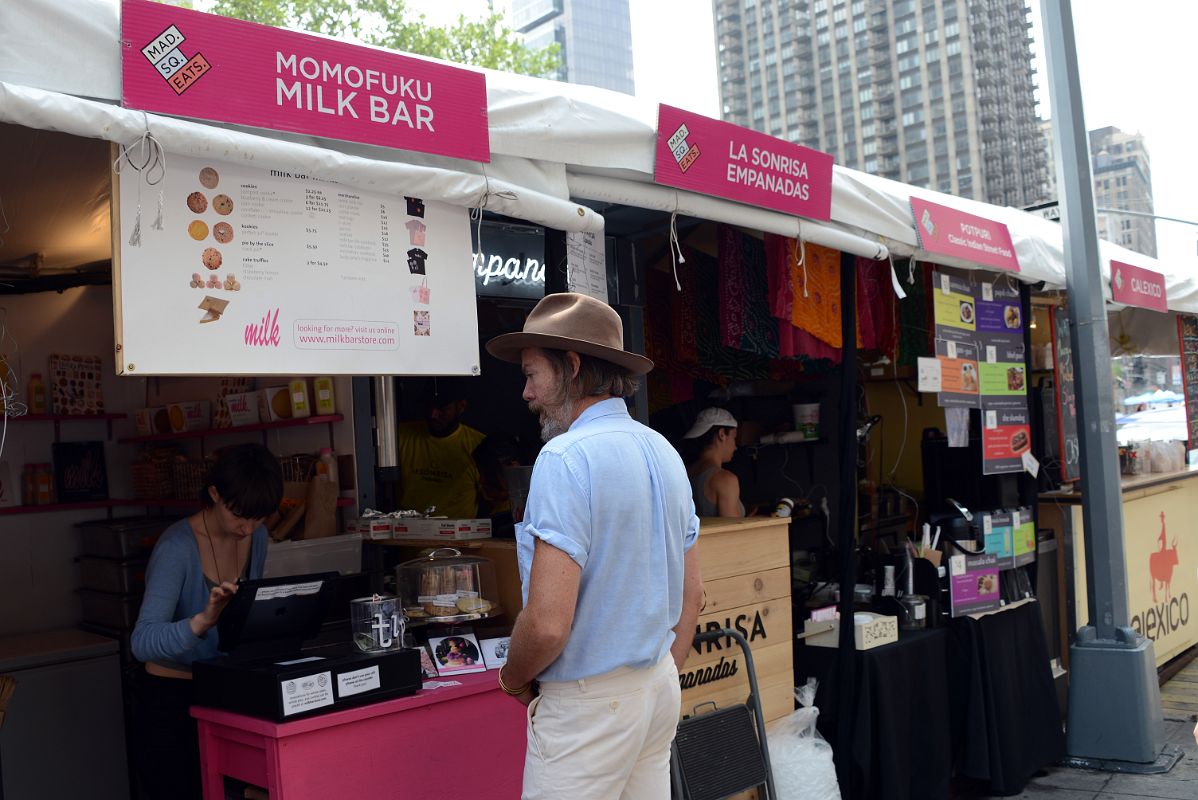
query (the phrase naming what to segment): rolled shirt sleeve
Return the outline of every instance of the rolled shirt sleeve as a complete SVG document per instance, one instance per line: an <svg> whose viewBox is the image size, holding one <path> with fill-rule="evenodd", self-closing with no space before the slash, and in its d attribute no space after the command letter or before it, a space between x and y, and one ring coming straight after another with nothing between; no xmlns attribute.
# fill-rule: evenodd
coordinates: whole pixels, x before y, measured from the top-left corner
<svg viewBox="0 0 1198 800"><path fill-rule="evenodd" d="M589 496L584 478L577 473L560 453L543 451L537 460L531 482L525 511L524 532L563 551L581 568L585 569L591 545L591 522L589 512Z"/></svg>

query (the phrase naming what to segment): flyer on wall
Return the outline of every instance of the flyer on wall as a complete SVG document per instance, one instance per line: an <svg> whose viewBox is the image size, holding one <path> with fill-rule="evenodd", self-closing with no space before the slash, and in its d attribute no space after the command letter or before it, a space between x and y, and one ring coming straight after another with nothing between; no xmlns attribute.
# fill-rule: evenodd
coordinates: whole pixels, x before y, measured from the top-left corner
<svg viewBox="0 0 1198 800"><path fill-rule="evenodd" d="M163 180L153 188L142 184L140 174L128 168L119 174L120 250L114 280L118 285L118 371L124 374L472 374L479 366L473 273L467 210L413 197L383 195L287 172L169 154ZM161 193L162 229L150 223Z"/></svg>
<svg viewBox="0 0 1198 800"><path fill-rule="evenodd" d="M1014 568L1013 554L1012 527L1012 513L1004 511L994 511L982 513L982 527L985 544L985 551L996 556L996 566L1000 571Z"/></svg>
<svg viewBox="0 0 1198 800"><path fill-rule="evenodd" d="M942 407L956 407L977 408L979 404L979 393L978 350L975 342L936 338L935 346L937 359L940 363L941 390L938 394L938 404Z"/></svg>
<svg viewBox="0 0 1198 800"><path fill-rule="evenodd" d="M999 579L998 557L990 552L976 555L956 554L949 559L951 612L954 617L997 610L1001 605Z"/></svg>
<svg viewBox="0 0 1198 800"><path fill-rule="evenodd" d="M1023 507L1012 512L1013 554L1014 565L1018 568L1035 562L1037 550L1035 523L1032 507Z"/></svg>
<svg viewBox="0 0 1198 800"><path fill-rule="evenodd" d="M971 279L965 272L939 267L932 273L935 351L941 363L942 389L938 396L938 404L943 407L978 407L980 385L976 306Z"/></svg>
<svg viewBox="0 0 1198 800"><path fill-rule="evenodd" d="M1024 454L1030 450L1031 442L1030 417L1025 404L1023 408L982 409L983 474L988 475L1019 473L1025 470L1023 459Z"/></svg>

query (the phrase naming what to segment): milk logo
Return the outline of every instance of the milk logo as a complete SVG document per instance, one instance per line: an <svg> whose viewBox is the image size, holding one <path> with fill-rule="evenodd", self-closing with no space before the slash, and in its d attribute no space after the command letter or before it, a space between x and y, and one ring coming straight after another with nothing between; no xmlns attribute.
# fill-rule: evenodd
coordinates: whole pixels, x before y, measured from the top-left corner
<svg viewBox="0 0 1198 800"><path fill-rule="evenodd" d="M690 134L688 127L683 122L668 140L667 145L684 174L698 158L700 154L700 150L697 144L689 144L686 139Z"/></svg>
<svg viewBox="0 0 1198 800"><path fill-rule="evenodd" d="M187 57L180 48L187 39L176 25L171 25L141 49L142 54L158 72L176 94L180 95L193 85L198 79L211 70L211 66L202 53L197 52L194 56Z"/></svg>

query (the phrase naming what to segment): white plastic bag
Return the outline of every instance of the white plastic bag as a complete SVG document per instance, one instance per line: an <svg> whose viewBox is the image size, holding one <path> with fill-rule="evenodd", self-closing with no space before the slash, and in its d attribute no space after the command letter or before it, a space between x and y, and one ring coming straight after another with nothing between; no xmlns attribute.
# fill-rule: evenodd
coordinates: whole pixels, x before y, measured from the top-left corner
<svg viewBox="0 0 1198 800"><path fill-rule="evenodd" d="M815 729L819 711L813 704L818 683L815 679L809 679L807 685L796 688L795 695L801 707L791 714L772 723L767 729L767 741L778 800L841 800L831 747Z"/></svg>

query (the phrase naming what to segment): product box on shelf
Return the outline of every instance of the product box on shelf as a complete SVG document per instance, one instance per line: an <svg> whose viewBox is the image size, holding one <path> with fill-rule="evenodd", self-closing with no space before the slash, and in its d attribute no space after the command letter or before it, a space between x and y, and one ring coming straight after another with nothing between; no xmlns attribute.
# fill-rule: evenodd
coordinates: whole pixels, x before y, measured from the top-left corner
<svg viewBox="0 0 1198 800"><path fill-rule="evenodd" d="M393 538L393 519L386 517L363 517L358 520L355 531L364 539L376 540Z"/></svg>
<svg viewBox="0 0 1198 800"><path fill-rule="evenodd" d="M287 386L263 388L259 394L259 405L261 421L266 422L271 422L292 419L292 408L289 390Z"/></svg>
<svg viewBox="0 0 1198 800"><path fill-rule="evenodd" d="M232 427L256 424L260 421L259 408L259 392L243 392L226 395L224 399L224 403Z"/></svg>
<svg viewBox="0 0 1198 800"><path fill-rule="evenodd" d="M491 519L402 518L394 520L393 531L393 539L430 539L463 540L491 538Z"/></svg>
<svg viewBox="0 0 1198 800"><path fill-rule="evenodd" d="M171 432L171 423L169 414L166 406L159 406L136 410L134 417L137 434L143 436Z"/></svg>
<svg viewBox="0 0 1198 800"><path fill-rule="evenodd" d="M187 401L168 405L168 412L172 431L177 433L209 429L211 422L211 403L207 401Z"/></svg>
<svg viewBox="0 0 1198 800"><path fill-rule="evenodd" d="M235 421L228 399L232 396L245 394L251 389L252 379L244 376L231 377L227 376L220 379L214 411L213 427L218 429L232 427L236 425L252 424L257 422L257 402L255 398L250 404L254 412L254 419L246 421L243 414L243 421Z"/></svg>

